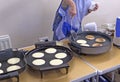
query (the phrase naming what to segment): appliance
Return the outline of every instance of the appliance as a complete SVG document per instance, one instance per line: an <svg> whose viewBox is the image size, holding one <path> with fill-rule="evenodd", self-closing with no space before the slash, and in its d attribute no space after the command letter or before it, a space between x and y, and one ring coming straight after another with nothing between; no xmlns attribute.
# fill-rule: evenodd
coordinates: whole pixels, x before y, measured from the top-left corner
<svg viewBox="0 0 120 82"><path fill-rule="evenodd" d="M59 69L64 68L66 69L66 75L68 72L69 64L68 63L72 58L72 54L71 50L65 47L61 46L57 46L56 43L57 42L51 41L47 41L49 42L44 42L36 43L35 46L36 48L30 51L28 51L28 52L25 56L25 58L27 62L28 66L34 70L40 71L41 75L41 78L43 78L43 72L46 71ZM51 65L50 62L52 60L54 59L58 59L64 62L58 65ZM37 65L33 64L33 61L37 59L41 59L44 60L45 63L41 65ZM54 56L58 53L64 53L68 55L64 58L57 58ZM38 52L42 53L45 55L39 58L36 58L32 56L35 52L36 54ZM54 53L46 53L45 50L50 48L52 48L56 49L56 52ZM39 61L38 63L40 63Z"/></svg>
<svg viewBox="0 0 120 82"><path fill-rule="evenodd" d="M95 55L101 54L106 52L110 50L112 45L112 38L108 35L104 33L92 31L86 31L79 33L75 36L73 38L71 35L69 39L70 41L69 45L71 49L72 50L78 54L80 55L80 54ZM81 44L77 43L77 40L85 40L86 42L89 46L82 46ZM98 38L104 38L105 40L105 42L96 42L97 37ZM92 40L86 38L87 35L91 35L94 36L94 39ZM102 45L103 46L91 46L95 43L98 43Z"/></svg>
<svg viewBox="0 0 120 82"><path fill-rule="evenodd" d="M26 67L26 63L24 59L24 52L22 51L14 50L10 48L8 49L7 49L0 51L0 62L1 66L0 67L0 71L2 71L0 74L0 80L6 79L10 78L15 77L17 78L17 82L19 82L19 74L24 71ZM11 58L18 58L21 60L17 63L13 64L8 63L8 60ZM11 66L18 66L21 68L17 69L13 70L13 69L10 71L8 71L8 68Z"/></svg>

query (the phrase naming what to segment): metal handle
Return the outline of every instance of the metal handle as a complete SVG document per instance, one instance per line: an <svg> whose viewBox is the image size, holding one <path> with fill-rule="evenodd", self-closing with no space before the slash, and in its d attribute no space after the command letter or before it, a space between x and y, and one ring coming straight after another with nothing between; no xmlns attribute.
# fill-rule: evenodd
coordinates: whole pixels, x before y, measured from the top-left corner
<svg viewBox="0 0 120 82"><path fill-rule="evenodd" d="M71 24L71 30L70 28L71 35L74 31L72 29L73 23L72 22L73 18L71 16L70 26Z"/></svg>
<svg viewBox="0 0 120 82"><path fill-rule="evenodd" d="M71 27L70 31L72 39L75 40L76 36L77 38L77 34L72 28L73 24L72 21L72 17L71 19Z"/></svg>

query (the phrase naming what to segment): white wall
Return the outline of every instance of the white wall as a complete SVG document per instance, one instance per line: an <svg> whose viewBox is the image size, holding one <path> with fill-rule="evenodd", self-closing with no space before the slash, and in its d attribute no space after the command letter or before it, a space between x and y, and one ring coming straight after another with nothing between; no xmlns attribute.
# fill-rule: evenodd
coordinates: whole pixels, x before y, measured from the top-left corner
<svg viewBox="0 0 120 82"><path fill-rule="evenodd" d="M98 2L99 6L99 9L97 11L93 12L85 17L82 24L84 24L90 22L96 22L99 27L102 25L100 24L107 23L115 23L116 21L116 17L120 16L120 9L119 11L120 7L120 4L119 6L120 0L113 0L115 1L111 0L96 0L94 1Z"/></svg>
<svg viewBox="0 0 120 82"><path fill-rule="evenodd" d="M58 6L60 1L58 0L51 0L53 1L47 0L0 0L0 35L2 35L9 34L11 38L13 47L15 48L22 47L26 46L31 45L38 41L38 38L40 37L49 36L47 37L52 38L52 33L51 28L52 30L52 24L55 12Z"/></svg>
<svg viewBox="0 0 120 82"><path fill-rule="evenodd" d="M61 0L0 0L0 35L2 35L9 34L11 38L13 47L15 48L28 46L33 44L38 41L38 38L41 37L48 36L51 40L52 36L52 23L54 18L55 12L58 7L59 4ZM99 9L95 12L93 12L84 18L83 23L91 22L95 21L99 26L104 23L109 22L113 23L116 21L116 17L119 16L120 16L120 10L119 12L120 6L119 7L120 0L94 0L98 2L99 2Z"/></svg>

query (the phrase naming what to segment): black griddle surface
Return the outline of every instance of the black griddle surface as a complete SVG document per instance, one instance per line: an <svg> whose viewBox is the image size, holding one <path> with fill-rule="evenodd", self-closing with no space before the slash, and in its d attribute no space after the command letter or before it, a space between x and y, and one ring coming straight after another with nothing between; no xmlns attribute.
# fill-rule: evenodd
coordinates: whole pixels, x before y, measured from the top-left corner
<svg viewBox="0 0 120 82"><path fill-rule="evenodd" d="M64 64L67 64L72 58L71 51L68 49L64 47L60 46L53 46L55 47L51 46L47 46L47 47L41 49L39 48L33 50L29 52L26 56L27 64L31 67L36 70L47 70L61 68L67 66ZM51 66L49 62L54 59L59 59L59 58L56 58L55 55L56 54L58 53L65 53L68 55L64 58L60 58L60 60L64 61L63 62L63 63L59 65L55 65L53 66L52 64ZM33 60L35 60L36 59L42 59L46 61L46 63L42 65L36 65L32 64ZM32 57L32 54L37 52L41 52L44 53L44 56L40 58L36 58ZM50 53L50 54L45 52L46 48L47 50L49 48L55 48L57 51L54 53Z"/></svg>
<svg viewBox="0 0 120 82"><path fill-rule="evenodd" d="M17 65L21 67L21 68L17 70L13 70L16 71L18 71L18 73L21 73L25 67L26 65L25 61L24 60L24 56L22 52L16 51L12 51L12 49L8 49L8 50L1 51L0 54L0 58L2 58L0 61L1 65L2 64L0 68L0 70L3 70L5 72L0 74L1 75L6 74L12 72L14 72L12 71L8 72L7 73L7 68L10 66ZM11 58L20 58L20 61L18 63L14 64L10 64L6 61L9 61L7 60Z"/></svg>
<svg viewBox="0 0 120 82"><path fill-rule="evenodd" d="M87 44L91 45L89 46L82 46L83 47L94 47L92 45L95 43L99 43L103 45L101 46L96 46L98 47L102 47L110 44L111 42L110 36L109 38L107 35L100 32L85 32L77 34L77 36L73 39L75 40L71 39L71 42L74 44L72 45L81 46L79 43L76 42L76 41L81 39L87 41ZM104 38L105 40L105 42L98 42L94 41L98 38ZM86 36L89 35L93 35L94 37L94 39L92 40L87 39Z"/></svg>

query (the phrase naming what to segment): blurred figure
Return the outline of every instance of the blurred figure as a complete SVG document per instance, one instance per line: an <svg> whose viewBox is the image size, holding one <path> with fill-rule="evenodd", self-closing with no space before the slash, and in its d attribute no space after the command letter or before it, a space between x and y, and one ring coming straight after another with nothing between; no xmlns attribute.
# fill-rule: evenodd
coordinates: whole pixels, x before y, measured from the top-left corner
<svg viewBox="0 0 120 82"><path fill-rule="evenodd" d="M81 24L83 17L92 12L92 11L96 11L98 8L98 4L96 3L92 0L62 0L60 5L58 9L57 10L53 25L53 40L58 40L58 41L66 38L70 36L71 35L71 31L73 31L77 33L82 31L81 28Z"/></svg>

